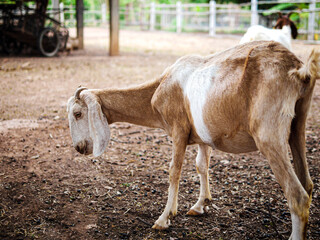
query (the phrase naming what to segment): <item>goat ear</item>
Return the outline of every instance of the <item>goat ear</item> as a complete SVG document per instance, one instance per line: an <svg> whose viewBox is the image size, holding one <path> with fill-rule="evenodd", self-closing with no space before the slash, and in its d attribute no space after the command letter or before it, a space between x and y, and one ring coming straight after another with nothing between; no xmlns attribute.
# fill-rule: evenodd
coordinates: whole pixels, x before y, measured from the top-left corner
<svg viewBox="0 0 320 240"><path fill-rule="evenodd" d="M110 131L106 116L104 115L102 111L101 106L96 99L89 99L91 100L85 102L87 102L88 110L88 120L90 136L93 141L93 155L96 157L101 155L104 151L108 144L110 137Z"/></svg>
<svg viewBox="0 0 320 240"><path fill-rule="evenodd" d="M277 21L275 27L274 25L274 29L282 29L283 25L283 19L279 18Z"/></svg>
<svg viewBox="0 0 320 240"><path fill-rule="evenodd" d="M288 13L287 16L290 20L290 16L295 12L292 11Z"/></svg>
<svg viewBox="0 0 320 240"><path fill-rule="evenodd" d="M290 25L292 38L295 39L297 38L298 32L297 28L294 23L294 21L293 23L290 19Z"/></svg>

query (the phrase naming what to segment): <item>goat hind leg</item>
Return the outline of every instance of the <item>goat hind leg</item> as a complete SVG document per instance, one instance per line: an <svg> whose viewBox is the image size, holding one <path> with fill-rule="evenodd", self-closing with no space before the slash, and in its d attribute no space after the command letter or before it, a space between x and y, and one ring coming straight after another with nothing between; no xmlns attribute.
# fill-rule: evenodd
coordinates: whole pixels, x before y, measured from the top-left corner
<svg viewBox="0 0 320 240"><path fill-rule="evenodd" d="M308 111L303 111L303 108L306 108L304 101L298 101L296 105L296 109L297 113L296 117L292 120L291 127L289 142L293 158L294 168L295 166L295 171L301 183L307 192L309 196L311 202L311 196L313 188L313 184L310 176L306 159L305 138L305 132L306 112Z"/></svg>
<svg viewBox="0 0 320 240"><path fill-rule="evenodd" d="M295 240L299 240L306 239L306 229L308 221L310 203L308 194L302 185L297 176L292 166L288 155L288 151L287 144L282 142L278 142L274 139L281 139L281 137L275 138L272 136L269 141L260 141L256 139L256 143L259 150L266 156L268 160L272 170L278 182L282 188L287 199L289 207L291 213L292 225L292 233L290 239Z"/></svg>
<svg viewBox="0 0 320 240"><path fill-rule="evenodd" d="M209 146L201 144L199 144L198 149L198 154L196 158L196 166L200 179L200 193L199 198L196 204L188 211L187 215L200 215L204 213L206 209L208 202L212 199L209 187L208 172L210 157L210 152L211 150Z"/></svg>

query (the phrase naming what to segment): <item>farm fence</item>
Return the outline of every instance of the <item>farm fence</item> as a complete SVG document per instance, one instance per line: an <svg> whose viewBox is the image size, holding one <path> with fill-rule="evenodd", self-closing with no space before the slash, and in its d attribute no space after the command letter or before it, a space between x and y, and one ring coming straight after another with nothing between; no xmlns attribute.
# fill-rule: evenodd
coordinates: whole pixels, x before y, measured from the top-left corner
<svg viewBox="0 0 320 240"><path fill-rule="evenodd" d="M304 4L307 8L292 11L299 15L296 22L298 26L300 36L305 40L318 42L318 37L320 33L320 7L320 0L276 0L264 1L252 0L250 2L239 4L218 4L213 0L206 4L184 4L179 1L175 4L157 4L153 2L148 3L144 0L140 0L138 4L130 3L119 9L121 27L137 27L143 30L159 30L181 32L191 32L195 31L208 32L211 37L221 33L228 34L243 34L250 25L260 24L269 27L274 25L277 18L277 14L271 14L279 12L279 10L269 10L261 6L273 6L276 4ZM108 12L107 5L103 3L94 10L84 10L84 20L86 26L94 26L107 24L108 18ZM60 2L60 13L55 16L68 26L75 26L76 19L75 12L75 6L65 6ZM291 12L282 10L281 13L286 13ZM54 16L54 10L50 13Z"/></svg>

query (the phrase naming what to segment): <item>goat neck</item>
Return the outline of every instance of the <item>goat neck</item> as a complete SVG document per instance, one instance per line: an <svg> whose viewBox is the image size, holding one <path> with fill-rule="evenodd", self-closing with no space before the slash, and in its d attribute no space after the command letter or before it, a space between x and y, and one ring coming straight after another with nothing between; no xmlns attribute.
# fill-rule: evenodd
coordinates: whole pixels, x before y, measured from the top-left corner
<svg viewBox="0 0 320 240"><path fill-rule="evenodd" d="M291 29L289 25L284 25L286 26L283 26L281 30L288 38L289 39L291 39Z"/></svg>
<svg viewBox="0 0 320 240"><path fill-rule="evenodd" d="M92 90L92 92L99 98L101 106L103 112L106 116L109 124L116 122L126 122L139 125L150 127L162 128L163 124L162 125L160 114L155 110L154 110L151 104L151 100L154 93L160 83L160 79L130 88L122 89L112 89Z"/></svg>

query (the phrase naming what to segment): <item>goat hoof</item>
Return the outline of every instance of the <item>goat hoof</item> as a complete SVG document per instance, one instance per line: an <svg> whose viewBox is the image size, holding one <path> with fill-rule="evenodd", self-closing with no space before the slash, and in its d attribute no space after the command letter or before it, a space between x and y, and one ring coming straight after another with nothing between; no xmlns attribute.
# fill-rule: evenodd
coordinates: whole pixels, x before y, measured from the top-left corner
<svg viewBox="0 0 320 240"><path fill-rule="evenodd" d="M192 209L190 209L187 213L188 216L198 216L203 214Z"/></svg>
<svg viewBox="0 0 320 240"><path fill-rule="evenodd" d="M204 202L205 207L206 206L210 205L211 201L212 201L211 196L210 198L206 198Z"/></svg>
<svg viewBox="0 0 320 240"><path fill-rule="evenodd" d="M160 230L164 230L169 228L170 223L170 219L168 219L165 221L162 219L158 219L152 227L153 229Z"/></svg>
<svg viewBox="0 0 320 240"><path fill-rule="evenodd" d="M151 227L154 229L159 230L164 230L168 229L169 226L161 226L157 224L155 224Z"/></svg>

